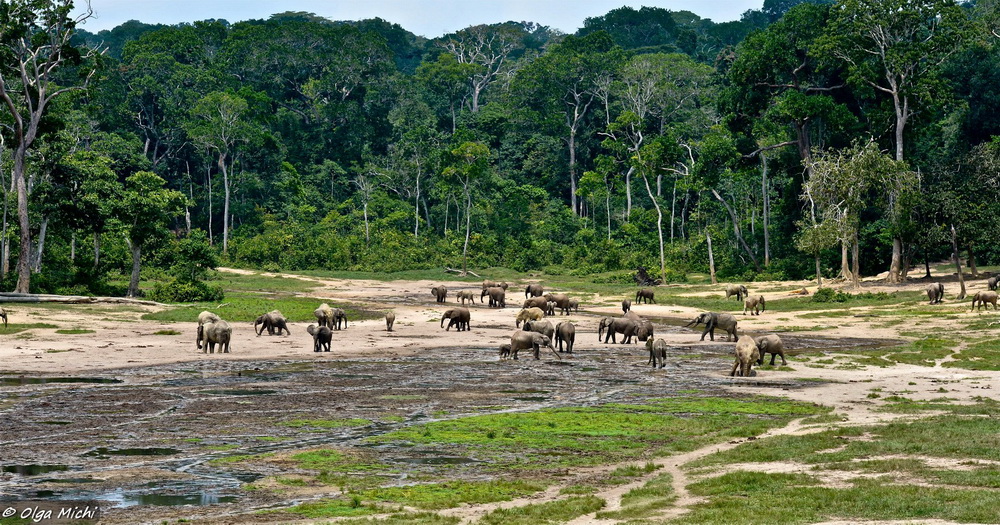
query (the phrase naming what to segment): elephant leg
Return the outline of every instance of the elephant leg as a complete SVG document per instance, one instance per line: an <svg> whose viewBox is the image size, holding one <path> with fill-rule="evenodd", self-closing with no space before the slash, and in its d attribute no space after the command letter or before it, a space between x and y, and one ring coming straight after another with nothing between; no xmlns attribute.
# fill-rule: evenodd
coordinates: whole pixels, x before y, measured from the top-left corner
<svg viewBox="0 0 1000 525"><path fill-rule="evenodd" d="M731 371L729 375L732 377L735 376L738 369L740 365L741 364L739 358L735 359Z"/></svg>

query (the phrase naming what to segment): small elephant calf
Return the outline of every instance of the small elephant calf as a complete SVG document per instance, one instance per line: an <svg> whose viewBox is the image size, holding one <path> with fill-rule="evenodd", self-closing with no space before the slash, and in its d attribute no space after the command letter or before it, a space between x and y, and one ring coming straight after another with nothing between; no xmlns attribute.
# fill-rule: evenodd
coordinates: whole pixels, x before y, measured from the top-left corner
<svg viewBox="0 0 1000 525"><path fill-rule="evenodd" d="M326 326L309 325L307 328L308 333L313 336L314 342L314 352L330 352L331 348L332 334L332 330Z"/></svg>
<svg viewBox="0 0 1000 525"><path fill-rule="evenodd" d="M507 343L499 345L499 358L502 360L511 358L511 344Z"/></svg>
<svg viewBox="0 0 1000 525"><path fill-rule="evenodd" d="M770 334L755 339L759 354L758 365L762 365L765 357L767 353L771 353L770 366L775 366L775 357L781 356L782 366L787 366L787 363L784 352L783 343L779 336L775 334Z"/></svg>
<svg viewBox="0 0 1000 525"><path fill-rule="evenodd" d="M751 315L758 315L765 310L765 300L763 296L758 296L756 297L747 297L744 302L745 304L743 314L746 315L748 310L750 311Z"/></svg>
<svg viewBox="0 0 1000 525"><path fill-rule="evenodd" d="M396 317L394 313L390 311L385 314L385 319L388 333L389 332L393 331L393 327L394 323Z"/></svg>
<svg viewBox="0 0 1000 525"><path fill-rule="evenodd" d="M647 364L652 364L653 368L662 368L665 366L665 362L667 347L667 343L662 338L654 340L655 339L651 337L646 340L646 347L649 354L649 360Z"/></svg>

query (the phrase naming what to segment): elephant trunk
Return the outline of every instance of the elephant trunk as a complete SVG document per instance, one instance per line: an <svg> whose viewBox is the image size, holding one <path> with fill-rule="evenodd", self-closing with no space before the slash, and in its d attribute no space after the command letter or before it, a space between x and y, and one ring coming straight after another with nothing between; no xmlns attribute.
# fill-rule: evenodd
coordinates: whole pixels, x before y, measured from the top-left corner
<svg viewBox="0 0 1000 525"><path fill-rule="evenodd" d="M447 316L443 316L440 325L440 327L443 327L443 324L444 320L450 318Z"/></svg>

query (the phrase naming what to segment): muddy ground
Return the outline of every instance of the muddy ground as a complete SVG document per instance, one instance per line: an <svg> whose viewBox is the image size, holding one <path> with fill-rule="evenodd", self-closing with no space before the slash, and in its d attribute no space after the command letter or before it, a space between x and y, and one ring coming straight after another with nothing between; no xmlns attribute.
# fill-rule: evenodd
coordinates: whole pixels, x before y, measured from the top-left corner
<svg viewBox="0 0 1000 525"><path fill-rule="evenodd" d="M498 361L495 348L512 333L517 300L504 310L475 306L471 332L443 331L438 324L443 306L432 303L428 282L368 282L316 281L322 288L307 295L396 310L396 331L387 334L381 320L356 323L336 334L333 353L314 353L303 324L292 324L292 337L256 337L247 326L237 326L232 354L205 355L193 349L193 323L157 323L139 319L145 309L116 310L105 307L75 307L73 311L99 332L91 335L58 335L47 329L32 329L30 337L7 336L0 344L0 498L101 500L105 523L155 523L165 519L199 519L214 522L247 523L247 512L298 503L272 491L245 491L241 486L267 476L299 473L281 464L220 464L219 458L305 449L318 446L358 447L398 465L398 481L419 472L452 472L474 479L477 464L427 448L371 448L364 439L415 423L461 416L564 406L585 406L650 397L665 397L692 390L722 395L769 394L826 404L856 423L883 421L897 416L872 411L865 395L874 386L890 391L910 388L912 399L932 399L940 382L946 382L958 402L1000 387L1000 374L901 365L873 370L814 369L795 366L796 356L847 353L894 344L900 337L892 330L875 330L854 319L849 330L783 335L793 369L769 370L749 379L728 377L732 342L698 342L698 332L678 326L694 312L678 307L639 305L637 312L656 321L657 334L671 344L667 369L651 370L642 345L599 344L595 329L600 314L615 312L614 300L596 297L570 318L578 325L576 352L559 357L543 352L541 360ZM345 428L321 429L287 425L291 420L367 420ZM24 306L11 321L65 320L64 314ZM174 327L181 335L152 335L165 327ZM746 319L748 328L763 327L768 320ZM452 289L470 288L469 284L449 283Z"/></svg>

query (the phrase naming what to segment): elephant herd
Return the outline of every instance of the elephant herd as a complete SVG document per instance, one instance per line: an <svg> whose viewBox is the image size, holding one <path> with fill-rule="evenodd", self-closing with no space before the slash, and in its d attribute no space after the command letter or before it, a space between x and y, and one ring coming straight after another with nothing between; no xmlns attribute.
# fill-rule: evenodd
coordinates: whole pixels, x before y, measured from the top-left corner
<svg viewBox="0 0 1000 525"><path fill-rule="evenodd" d="M987 282L988 290L976 292L972 298L971 309L979 311L984 307L989 311L989 304L993 305L994 310L998 310L998 297L997 286L1000 281L1000 277L990 277ZM929 300L929 304L933 305L942 303L945 291L943 283L933 283L927 286L926 291Z"/></svg>

